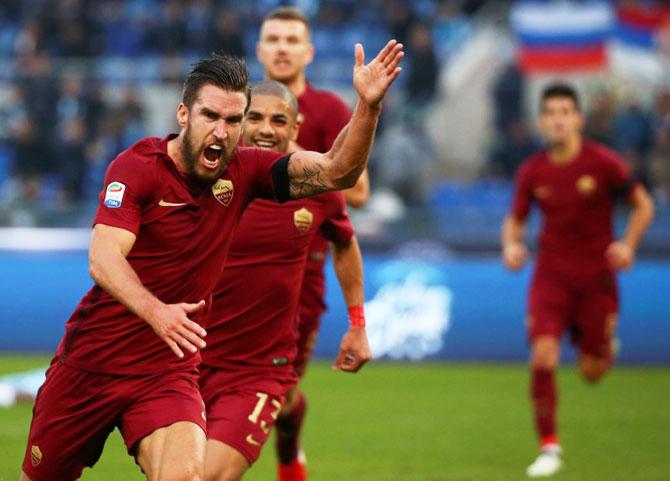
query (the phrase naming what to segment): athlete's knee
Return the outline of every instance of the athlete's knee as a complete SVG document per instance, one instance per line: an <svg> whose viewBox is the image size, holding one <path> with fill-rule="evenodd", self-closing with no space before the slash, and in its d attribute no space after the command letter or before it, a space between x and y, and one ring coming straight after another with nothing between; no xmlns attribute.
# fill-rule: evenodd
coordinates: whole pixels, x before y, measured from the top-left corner
<svg viewBox="0 0 670 481"><path fill-rule="evenodd" d="M582 378L589 383L596 383L600 381L608 371L611 363L607 360L590 357L581 357L578 363L579 370Z"/></svg>
<svg viewBox="0 0 670 481"><path fill-rule="evenodd" d="M535 370L555 370L558 364L560 350L558 340L551 337L541 337L534 341L532 345L531 362L531 367Z"/></svg>

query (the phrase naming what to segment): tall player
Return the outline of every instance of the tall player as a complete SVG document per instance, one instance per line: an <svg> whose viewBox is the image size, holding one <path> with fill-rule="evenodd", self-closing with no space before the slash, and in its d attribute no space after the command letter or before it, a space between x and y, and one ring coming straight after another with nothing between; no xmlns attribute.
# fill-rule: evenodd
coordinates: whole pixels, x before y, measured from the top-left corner
<svg viewBox="0 0 670 481"><path fill-rule="evenodd" d="M532 203L538 204L544 219L539 241L539 250L528 302L528 329L531 346L531 376L530 391L536 427L540 438L541 455L526 469L529 477L551 476L562 467L561 448L556 428L557 391L554 376L559 360L560 338L567 330L579 352L578 367L583 379L593 383L599 381L610 368L613 361L612 343L618 316L618 299L615 271L630 269L634 261L636 249L653 217L653 203L644 188L633 180L622 160L604 146L583 138L581 132L584 123L576 90L565 84L554 84L546 88L542 94L539 124L549 147L529 158L519 170L513 204L502 230L503 263L511 270L522 269L529 252L523 242L527 216ZM625 197L632 207L627 228L621 240L613 240L612 218L617 197Z"/></svg>
<svg viewBox="0 0 670 481"><path fill-rule="evenodd" d="M303 117L297 141L298 147L318 151L327 151L349 119L350 111L346 104L333 93L314 89L307 80L305 70L314 58L314 49L310 39L310 23L300 10L290 7L281 7L264 18L257 47L257 57L263 65L266 77L283 83L289 87L298 100L300 113ZM295 369L302 378L316 340L321 316L326 308L324 300L325 291L324 266L328 250L327 240L317 234L311 245L307 262L300 300L298 352ZM299 438L306 409L305 395L296 387L288 392L286 403L277 421L276 446L279 461L278 470L280 481L298 481L306 479L306 471L299 447ZM364 172L354 188L345 191L345 197L349 206L360 207L367 202L369 191L368 172ZM362 311L354 309L349 316L362 316Z"/></svg>
<svg viewBox="0 0 670 481"><path fill-rule="evenodd" d="M277 416L287 391L297 380L293 366L296 352L298 302L305 263L312 238L319 232L334 244L334 260L347 306L362 308L364 302L362 262L359 248L346 212L343 195L338 192L329 192L307 199L289 201L281 205L262 199L254 200L246 210L235 233L224 273L215 292L210 317L207 323L208 347L204 350L200 384L207 411L207 431L206 479L213 481L237 481L257 459ZM251 103L243 124L243 144L285 152L298 131L297 100L286 86L276 81L266 80L252 87ZM353 318L334 367L355 373L370 357L365 329Z"/></svg>
<svg viewBox="0 0 670 481"><path fill-rule="evenodd" d="M36 400L21 477L22 481L73 480L80 478L83 468L96 463L109 433L118 426L128 449L149 479L202 479L206 441L204 407L198 387L199 349L205 347L205 331L200 325L209 308L212 291L220 277L234 228L246 206L255 197L268 197L283 201L353 186L366 164L384 95L400 71L398 66L403 46L392 41L366 66L362 46L357 44L353 77L359 100L351 120L329 153L297 152L290 156L258 149L237 148L243 117L248 104L248 76L245 64L229 56L214 56L198 63L186 79L177 117L181 130L162 139L146 138L120 154L109 166L94 226L90 250L90 273L96 284L86 295L66 325L66 331Z"/></svg>

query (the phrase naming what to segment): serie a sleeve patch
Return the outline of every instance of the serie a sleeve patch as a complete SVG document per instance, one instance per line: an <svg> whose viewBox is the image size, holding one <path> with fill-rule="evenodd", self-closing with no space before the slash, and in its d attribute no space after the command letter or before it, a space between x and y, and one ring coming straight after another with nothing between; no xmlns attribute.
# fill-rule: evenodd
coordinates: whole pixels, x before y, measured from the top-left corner
<svg viewBox="0 0 670 481"><path fill-rule="evenodd" d="M121 207L123 198L126 188L125 184L116 181L109 184L106 189L104 201L104 205L109 208L117 208Z"/></svg>

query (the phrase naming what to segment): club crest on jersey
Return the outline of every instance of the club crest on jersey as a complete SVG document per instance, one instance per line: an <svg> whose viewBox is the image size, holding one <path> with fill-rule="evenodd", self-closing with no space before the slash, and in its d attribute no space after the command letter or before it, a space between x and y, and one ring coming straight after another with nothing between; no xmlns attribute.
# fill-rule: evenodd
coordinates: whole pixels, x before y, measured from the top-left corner
<svg viewBox="0 0 670 481"><path fill-rule="evenodd" d="M293 216L294 224L299 233L304 235L308 232L313 222L313 214L307 209L304 207L294 212Z"/></svg>
<svg viewBox="0 0 670 481"><path fill-rule="evenodd" d="M533 193L536 198L541 200L546 198L550 195L551 191L551 187L549 186L541 186L534 189Z"/></svg>
<svg viewBox="0 0 670 481"><path fill-rule="evenodd" d="M32 445L31 450L31 464L34 468L35 467L39 465L42 459L42 453L38 445Z"/></svg>
<svg viewBox="0 0 670 481"><path fill-rule="evenodd" d="M214 196L219 202L225 206L229 206L232 200L234 193L234 187L232 181L227 179L219 179L211 188Z"/></svg>
<svg viewBox="0 0 670 481"><path fill-rule="evenodd" d="M593 176L587 175L583 175L578 179L576 183L576 187L579 192L584 195L589 195L593 193L596 189L597 185L597 181Z"/></svg>
<svg viewBox="0 0 670 481"><path fill-rule="evenodd" d="M105 193L104 205L109 208L118 208L122 205L122 201L126 188L124 184L120 182L111 182L107 187Z"/></svg>

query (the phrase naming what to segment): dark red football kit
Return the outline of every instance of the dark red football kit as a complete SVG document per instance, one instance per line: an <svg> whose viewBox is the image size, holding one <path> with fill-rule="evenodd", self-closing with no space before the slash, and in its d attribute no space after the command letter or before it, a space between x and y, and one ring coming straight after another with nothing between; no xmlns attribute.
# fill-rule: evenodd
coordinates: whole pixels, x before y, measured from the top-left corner
<svg viewBox="0 0 670 481"><path fill-rule="evenodd" d="M635 186L623 161L614 152L599 144L584 139L581 152L575 160L565 165L557 165L551 162L546 151L539 152L524 163L518 173L512 215L519 220L526 219L532 203L536 202L542 214L543 220L536 266L529 294L529 335L531 339L544 335L560 337L566 330L570 331L573 341L583 353L603 358L611 357L611 340L615 330L618 310L618 298L615 274L608 265L605 255L607 248L613 241L613 215L617 197L629 196Z"/></svg>
<svg viewBox="0 0 670 481"><path fill-rule="evenodd" d="M295 366L299 376L303 375L317 337L320 319L327 307L324 300L325 292L324 265L328 254L328 244L325 238L317 234L314 238L310 248L300 298L298 351ZM313 89L309 82L304 93L298 97L299 111L303 117L297 141L300 146L307 150L327 153L340 132L350 120L351 113L347 105L336 95L326 91Z"/></svg>
<svg viewBox="0 0 670 481"><path fill-rule="evenodd" d="M85 296L66 325L66 331L36 401L23 469L33 481L78 479L84 467L93 465L99 456L108 433L118 425L130 452L138 441L158 428L180 421L192 421L205 429L202 400L197 386L200 355L187 354L180 360L145 322L96 285ZM137 236L127 259L144 286L164 303L207 301L207 311L211 308L211 295L221 275L234 230L246 206L256 197L275 197L273 165L284 155L260 149L240 148L216 184L204 187L194 184L181 173L167 154L167 143L175 134L162 139L146 138L122 153L109 165L95 223L125 229ZM199 312L192 320L202 324L208 312ZM281 192L287 192L287 186L281 186Z"/></svg>
<svg viewBox="0 0 670 481"><path fill-rule="evenodd" d="M307 199L291 201L281 204L261 199L253 201L245 212L236 231L223 275L214 294L212 308L207 325L207 347L203 352L201 391L207 407L208 436L234 447L252 464L258 457L287 391L297 380L294 369L297 334L296 318L300 291L308 250L315 235L320 234L330 241L342 244L350 242L353 234L342 193L331 192Z"/></svg>

